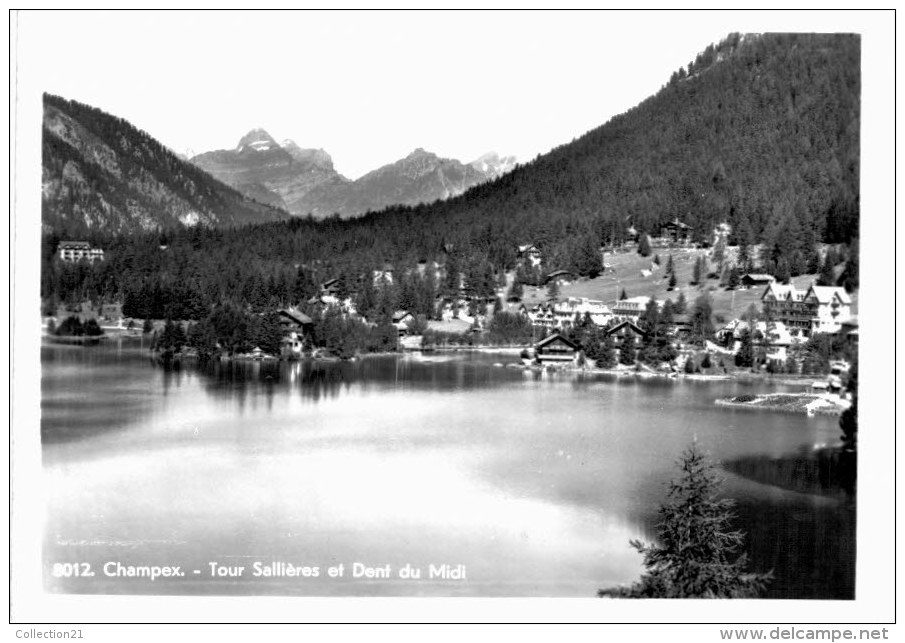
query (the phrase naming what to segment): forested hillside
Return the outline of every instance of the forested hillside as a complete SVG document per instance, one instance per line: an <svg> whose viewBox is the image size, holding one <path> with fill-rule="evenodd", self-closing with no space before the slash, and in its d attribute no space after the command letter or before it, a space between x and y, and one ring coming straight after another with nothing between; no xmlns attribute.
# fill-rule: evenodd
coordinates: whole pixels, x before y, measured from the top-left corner
<svg viewBox="0 0 905 643"><path fill-rule="evenodd" d="M399 273L423 260L460 267L476 281L515 265L517 244L534 243L542 250L546 269L567 268L587 275L580 264L600 246L623 241L630 226L642 233L658 231L660 224L678 217L694 228L694 239L705 243L718 222L732 225L731 243L764 245L757 267L774 272L782 261L793 276L814 266L816 242L852 244L859 231L860 40L856 35L774 35L729 37L677 72L656 95L587 134L454 199L413 207L396 207L351 220L294 219L234 231L177 228L167 233L170 248L161 253L155 235L115 236L108 230L92 230L88 239L107 249L109 260L79 275L66 275L74 269L50 264L56 237L46 236L44 295L68 298L93 293L114 299L139 286L165 302L189 289L201 309L225 299L256 306L310 296L314 283L342 274L354 290L363 276L391 261Z"/></svg>
<svg viewBox="0 0 905 643"><path fill-rule="evenodd" d="M252 201L177 156L150 136L123 120L77 102L45 94L42 145L42 222L45 230L52 230L69 237L79 237L92 232L127 233L189 224L229 226L278 220L290 216L283 211Z"/></svg>

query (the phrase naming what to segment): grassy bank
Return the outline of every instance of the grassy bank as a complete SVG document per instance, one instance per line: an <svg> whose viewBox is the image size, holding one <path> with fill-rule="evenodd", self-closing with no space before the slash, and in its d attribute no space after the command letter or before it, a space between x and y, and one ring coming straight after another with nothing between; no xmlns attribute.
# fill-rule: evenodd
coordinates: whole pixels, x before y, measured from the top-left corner
<svg viewBox="0 0 905 643"><path fill-rule="evenodd" d="M848 402L834 396L805 393L778 393L754 395L748 394L725 399L717 400L716 404L723 406L729 406L738 408L763 409L794 413L838 415L849 406Z"/></svg>

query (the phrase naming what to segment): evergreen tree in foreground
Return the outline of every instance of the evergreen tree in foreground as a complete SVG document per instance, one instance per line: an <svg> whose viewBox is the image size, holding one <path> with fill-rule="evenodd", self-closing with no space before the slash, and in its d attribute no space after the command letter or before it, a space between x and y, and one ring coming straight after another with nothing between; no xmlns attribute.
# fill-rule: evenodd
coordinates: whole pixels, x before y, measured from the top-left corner
<svg viewBox="0 0 905 643"><path fill-rule="evenodd" d="M853 496L856 490L857 472L857 444L858 422L858 365L857 360L850 371L846 390L852 395L852 405L841 414L840 421L842 448L840 456L840 479L842 487Z"/></svg>
<svg viewBox="0 0 905 643"><path fill-rule="evenodd" d="M703 260L702 257L698 256L695 261L693 268L693 273L691 283L693 285L699 285L701 282L703 276L704 270Z"/></svg>
<svg viewBox="0 0 905 643"><path fill-rule="evenodd" d="M629 543L643 555L646 571L639 580L631 586L599 590L598 596L634 598L754 598L762 594L773 573L760 574L747 571L747 555L739 552L744 542L744 532L731 529L734 501L718 497L721 483L714 464L701 452L695 440L677 463L682 474L670 483L667 498L659 512L661 519L657 526L658 544L645 544L635 539Z"/></svg>

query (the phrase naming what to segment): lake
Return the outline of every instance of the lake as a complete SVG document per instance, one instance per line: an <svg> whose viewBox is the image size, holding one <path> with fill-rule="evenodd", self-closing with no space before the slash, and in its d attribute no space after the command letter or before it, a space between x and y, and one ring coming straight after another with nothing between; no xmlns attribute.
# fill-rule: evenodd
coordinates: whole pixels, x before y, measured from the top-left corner
<svg viewBox="0 0 905 643"><path fill-rule="evenodd" d="M72 593L331 595L548 596L593 597L599 588L633 582L642 571L641 559L628 540L653 538L658 508L681 453L694 439L722 463L753 455L786 457L838 439L838 419L718 407L714 400L732 395L796 389L763 383L675 380L525 371L498 366L517 362L517 355L453 353L376 357L341 363L237 362L164 369L136 342L112 340L100 347L42 346L41 437L47 510L44 543L45 586L49 591ZM774 572L769 598L854 598L855 522L853 503L838 495L800 493L722 471L725 494L737 501L737 527L746 530L751 570ZM154 567L156 578L137 576Z"/></svg>

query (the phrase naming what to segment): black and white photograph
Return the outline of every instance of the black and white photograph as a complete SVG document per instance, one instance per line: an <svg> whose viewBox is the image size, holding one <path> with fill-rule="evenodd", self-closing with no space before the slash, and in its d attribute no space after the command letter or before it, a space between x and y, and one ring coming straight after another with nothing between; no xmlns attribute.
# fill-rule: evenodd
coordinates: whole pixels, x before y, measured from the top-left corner
<svg viewBox="0 0 905 643"><path fill-rule="evenodd" d="M893 622L895 425L894 344L894 12L804 11L133 11L11 10L11 373L11 622L527 621L821 623ZM751 631L711 630L712 638L759 638Z"/></svg>

